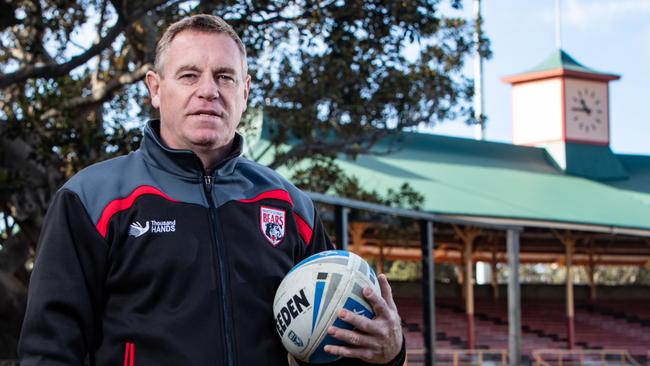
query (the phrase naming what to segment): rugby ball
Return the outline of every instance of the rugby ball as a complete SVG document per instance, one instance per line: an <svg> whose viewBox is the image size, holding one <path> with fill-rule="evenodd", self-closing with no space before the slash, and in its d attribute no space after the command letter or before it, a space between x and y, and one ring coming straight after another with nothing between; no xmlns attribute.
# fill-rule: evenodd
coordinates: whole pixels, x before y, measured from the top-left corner
<svg viewBox="0 0 650 366"><path fill-rule="evenodd" d="M275 296L273 306L275 326L285 348L296 358L306 362L320 364L334 361L340 358L324 351L325 345L341 345L345 343L332 337L327 332L328 328L333 325L339 328L352 329L352 325L341 320L337 317L339 309L345 309L371 319L375 316L373 310L362 294L363 287L371 287L376 294L381 294L377 278L373 270L364 259L353 253L337 250L331 250L315 254L305 259L292 268L280 284Z"/></svg>

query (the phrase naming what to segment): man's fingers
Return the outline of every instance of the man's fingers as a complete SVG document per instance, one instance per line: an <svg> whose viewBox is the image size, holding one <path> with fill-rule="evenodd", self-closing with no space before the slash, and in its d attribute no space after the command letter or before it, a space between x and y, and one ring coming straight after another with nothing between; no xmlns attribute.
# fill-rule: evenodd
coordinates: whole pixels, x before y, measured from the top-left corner
<svg viewBox="0 0 650 366"><path fill-rule="evenodd" d="M373 353L369 350L364 348L356 348L341 346L328 345L324 347L325 351L331 354L348 358L358 358L363 360L366 359L370 359Z"/></svg>
<svg viewBox="0 0 650 366"><path fill-rule="evenodd" d="M375 345L374 339L366 335L356 331L352 330L343 329L335 327L330 327L328 330L328 334L337 339L343 341L349 345L356 347L371 347Z"/></svg>
<svg viewBox="0 0 650 366"><path fill-rule="evenodd" d="M329 327L328 332L332 337L346 343L342 345L329 345L325 347L325 351L334 355L352 358L358 358L371 363L386 363L395 357L400 351L403 339L399 316L392 295L392 290L385 275L381 274L377 277L381 293L377 293L368 287L363 289L363 295L371 306L376 316L372 320L345 309L339 311L338 317L352 326L352 331L335 327Z"/></svg>
<svg viewBox="0 0 650 366"><path fill-rule="evenodd" d="M388 281L386 276L382 273L377 277L381 291L381 296L386 302L389 308L393 310L397 309L396 305L394 302L392 294L392 289Z"/></svg>
<svg viewBox="0 0 650 366"><path fill-rule="evenodd" d="M386 316L388 313L388 309L386 301L379 295L381 294L376 294L371 288L367 287L363 289L363 294L366 299L372 307L376 317Z"/></svg>
<svg viewBox="0 0 650 366"><path fill-rule="evenodd" d="M351 325L355 328L365 333L372 334L379 332L378 324L369 319L364 316L355 314L353 312L346 310L339 310L338 317L342 320Z"/></svg>

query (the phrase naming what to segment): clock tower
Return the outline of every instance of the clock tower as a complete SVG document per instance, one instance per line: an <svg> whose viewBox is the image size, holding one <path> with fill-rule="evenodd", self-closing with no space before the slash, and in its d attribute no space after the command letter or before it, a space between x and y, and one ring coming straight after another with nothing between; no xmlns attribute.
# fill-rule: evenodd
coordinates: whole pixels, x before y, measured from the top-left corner
<svg viewBox="0 0 650 366"><path fill-rule="evenodd" d="M625 170L609 147L610 133L609 106L609 81L618 80L621 76L600 72L583 66L562 50L558 49L538 66L521 74L505 77L501 80L512 85L512 121L513 143L521 145L544 147L555 164L566 173L596 179L617 179L626 177Z"/></svg>

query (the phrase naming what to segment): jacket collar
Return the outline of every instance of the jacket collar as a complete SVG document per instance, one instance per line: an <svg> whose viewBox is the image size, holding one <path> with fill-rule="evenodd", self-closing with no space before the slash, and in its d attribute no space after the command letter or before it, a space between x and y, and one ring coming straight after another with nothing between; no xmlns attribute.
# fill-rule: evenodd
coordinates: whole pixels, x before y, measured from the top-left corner
<svg viewBox="0 0 650 366"><path fill-rule="evenodd" d="M148 121L145 126L143 139L139 149L144 155L147 160L159 168L167 171L175 175L191 178L197 178L202 177L205 173L201 161L197 155L190 150L173 149L165 146L160 136L160 121L156 119ZM231 151L222 161L218 163L212 174L221 176L231 174L235 167L237 159L242 153L244 143L243 138L240 134L236 133L234 139Z"/></svg>

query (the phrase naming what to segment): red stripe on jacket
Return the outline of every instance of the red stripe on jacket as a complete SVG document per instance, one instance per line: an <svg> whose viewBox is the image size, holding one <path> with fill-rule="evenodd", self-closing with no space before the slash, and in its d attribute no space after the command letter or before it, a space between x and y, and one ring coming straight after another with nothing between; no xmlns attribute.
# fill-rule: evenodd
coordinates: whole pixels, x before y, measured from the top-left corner
<svg viewBox="0 0 650 366"><path fill-rule="evenodd" d="M138 187L125 198L116 199L108 203L103 210L99 220L96 225L96 228L102 237L106 237L107 226L112 216L131 207L137 198L143 195L156 195L173 202L179 202L171 198L155 187L145 185Z"/></svg>
<svg viewBox="0 0 650 366"><path fill-rule="evenodd" d="M299 215L294 212L294 217L297 224L299 233L302 238L306 244L306 246L309 246L312 235L312 229Z"/></svg>
<svg viewBox="0 0 650 366"><path fill-rule="evenodd" d="M288 192L279 189L277 190L272 190L264 192L251 199L245 199L239 200L239 202L246 203L250 203L257 202L264 199L275 199L287 202L293 209L294 205ZM309 246L312 234L312 228L308 225L306 221L295 212L292 213L297 224L298 233L301 237L307 246Z"/></svg>
<svg viewBox="0 0 650 366"><path fill-rule="evenodd" d="M273 190L264 192L251 199L245 199L239 200L239 202L246 203L251 203L259 201L265 199L275 199L284 201L290 204L292 208L294 205L288 192L279 189L277 190Z"/></svg>
<svg viewBox="0 0 650 366"><path fill-rule="evenodd" d="M134 344L131 342L126 342L125 345L124 362L124 366L134 366Z"/></svg>

